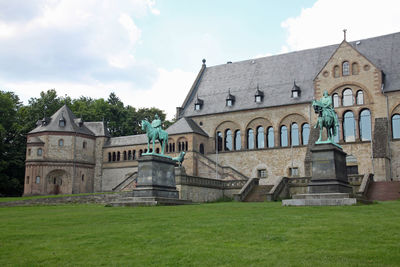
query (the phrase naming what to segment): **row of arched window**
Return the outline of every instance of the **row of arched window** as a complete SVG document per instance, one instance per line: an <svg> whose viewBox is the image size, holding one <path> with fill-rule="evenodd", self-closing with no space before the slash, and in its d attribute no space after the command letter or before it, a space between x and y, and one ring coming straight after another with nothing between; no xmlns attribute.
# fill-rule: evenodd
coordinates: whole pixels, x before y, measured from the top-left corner
<svg viewBox="0 0 400 267"><path fill-rule="evenodd" d="M338 94L336 93L335 92L332 96L332 102L334 107L339 107L340 105L345 106L351 106L355 103L358 105L363 105L364 103L364 94L362 90L358 90L356 93L355 100L354 98L352 89L348 88L344 88L342 95L341 102L340 104L340 98Z"/></svg>
<svg viewBox="0 0 400 267"><path fill-rule="evenodd" d="M337 133L341 133L340 129L343 129L343 141L348 142L352 142L356 141L357 128L356 119L355 115L354 115L353 111L347 111L343 114L343 118L341 126L337 126ZM368 109L364 109L359 113L358 123L359 137L361 141L371 141L371 114ZM340 139L339 134L335 138L338 143Z"/></svg>
<svg viewBox="0 0 400 267"><path fill-rule="evenodd" d="M340 69L339 65L336 65L334 66L333 75L335 78L342 76L346 76L350 75L350 72L352 75L356 75L359 74L359 67L358 63L354 62L351 65L351 71L350 68L350 64L348 61L344 61L342 64L341 72L340 74Z"/></svg>
<svg viewBox="0 0 400 267"><path fill-rule="evenodd" d="M292 146L307 145L310 131L310 127L308 123L304 123L301 127L301 131L300 131L298 123L292 123L290 126L290 134L286 125L282 125L280 128L280 144L277 146L285 147L289 146L289 141ZM273 127L268 127L266 133L264 133L264 127L260 125L256 127L255 131L251 128L247 129L246 134L246 149L254 149L271 148L276 147L275 142L275 133ZM223 151L242 150L242 143L241 130L236 130L233 135L232 129L227 129L223 132L217 132L217 144L218 151Z"/></svg>
<svg viewBox="0 0 400 267"><path fill-rule="evenodd" d="M188 142L186 141L179 141L181 142L177 142L177 146L178 152L184 151L188 151ZM175 152L175 143L170 142L166 147L166 153L171 153Z"/></svg>

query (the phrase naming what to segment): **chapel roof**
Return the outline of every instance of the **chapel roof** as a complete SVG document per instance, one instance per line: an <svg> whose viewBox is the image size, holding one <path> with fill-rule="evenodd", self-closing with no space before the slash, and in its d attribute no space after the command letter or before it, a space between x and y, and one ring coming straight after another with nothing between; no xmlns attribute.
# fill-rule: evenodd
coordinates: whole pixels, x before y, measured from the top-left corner
<svg viewBox="0 0 400 267"><path fill-rule="evenodd" d="M188 117L243 110L265 107L269 107L309 102L313 99L314 93L313 81L340 44L327 46L243 61L214 66L206 67L195 87L185 101L182 107L181 117ZM384 72L385 76L384 92L388 92L400 90L400 36L400 32L387 35L349 42L353 47ZM263 103L255 103L254 96L257 86L265 95ZM230 93L235 96L236 100L234 106L226 106L225 102L228 89L230 89ZM294 81L301 90L301 97L291 98L290 92L293 86ZM204 103L200 110L194 110L194 103L198 97Z"/></svg>

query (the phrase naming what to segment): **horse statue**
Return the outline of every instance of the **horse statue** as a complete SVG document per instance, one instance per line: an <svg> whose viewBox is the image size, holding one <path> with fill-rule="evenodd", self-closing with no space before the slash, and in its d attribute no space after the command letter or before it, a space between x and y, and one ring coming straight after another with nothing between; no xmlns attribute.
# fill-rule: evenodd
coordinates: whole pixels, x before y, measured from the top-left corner
<svg viewBox="0 0 400 267"><path fill-rule="evenodd" d="M313 100L312 105L316 114L318 114L318 119L317 123L314 128L319 128L320 132L319 133L319 138L316 142L316 144L331 143L339 147L341 147L335 143L334 138L337 134L337 130L338 122L336 114L332 106L332 100L329 96L327 91L325 89L323 97L319 100ZM322 133L324 127L327 131L327 137L328 137L326 141L322 141Z"/></svg>
<svg viewBox="0 0 400 267"><path fill-rule="evenodd" d="M164 155L165 147L168 143L168 134L165 130L161 129L161 120L159 120L158 115L156 115L156 119L151 123L146 120L141 120L142 130L146 130L147 140L147 151L150 151L150 140L152 143L152 150L154 154L155 148L155 141L157 140L160 142L161 146L161 154Z"/></svg>

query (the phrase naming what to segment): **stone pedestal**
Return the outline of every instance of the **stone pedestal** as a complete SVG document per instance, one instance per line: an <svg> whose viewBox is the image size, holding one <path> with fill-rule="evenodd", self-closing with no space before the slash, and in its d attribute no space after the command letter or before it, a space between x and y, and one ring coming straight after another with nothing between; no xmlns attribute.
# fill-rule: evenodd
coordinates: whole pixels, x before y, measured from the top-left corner
<svg viewBox="0 0 400 267"><path fill-rule="evenodd" d="M138 173L137 184L136 189L133 190L133 197L157 197L170 198L179 199L179 194L176 189L175 176L175 161L169 158L156 155L144 155L138 159Z"/></svg>
<svg viewBox="0 0 400 267"><path fill-rule="evenodd" d="M348 181L346 165L346 153L334 145L330 144L320 144L314 146L311 150L312 154L311 158L312 164L312 177L308 187L308 194L302 194L294 195L293 199L283 200L282 203L283 206L334 206L353 205L357 203L357 199L351 198L352 188L349 184Z"/></svg>
<svg viewBox="0 0 400 267"><path fill-rule="evenodd" d="M311 149L312 155L312 176L311 181L308 186L308 193L352 193L352 188L349 184L348 181L346 165L346 153L341 149L331 144L322 144L320 145L316 145Z"/></svg>
<svg viewBox="0 0 400 267"><path fill-rule="evenodd" d="M132 192L131 196L123 198L108 204L108 206L142 206L165 205L173 205L190 204L192 201L183 200L179 199L179 193L176 188L175 177L175 161L167 157L157 155L150 154L144 155L138 159L138 169L137 186Z"/></svg>

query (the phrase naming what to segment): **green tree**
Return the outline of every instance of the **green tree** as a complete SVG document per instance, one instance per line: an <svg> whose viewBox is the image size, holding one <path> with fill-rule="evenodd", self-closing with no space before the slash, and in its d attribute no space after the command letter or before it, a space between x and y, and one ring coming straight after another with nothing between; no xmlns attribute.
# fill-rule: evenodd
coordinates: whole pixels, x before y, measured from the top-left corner
<svg viewBox="0 0 400 267"><path fill-rule="evenodd" d="M0 91L0 136L1 140L0 149L0 195L9 196L20 196L23 189L24 177L24 171L26 144L26 140L24 134L21 132L22 128L19 123L20 119L20 115L19 110L22 105L17 96L11 92Z"/></svg>

